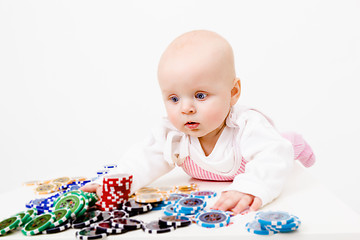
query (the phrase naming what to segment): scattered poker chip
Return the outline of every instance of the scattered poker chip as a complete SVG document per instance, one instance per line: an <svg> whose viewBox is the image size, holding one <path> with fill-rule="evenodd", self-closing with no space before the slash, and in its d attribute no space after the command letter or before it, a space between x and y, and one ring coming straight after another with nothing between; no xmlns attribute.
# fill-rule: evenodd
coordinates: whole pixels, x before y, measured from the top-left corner
<svg viewBox="0 0 360 240"><path fill-rule="evenodd" d="M23 234L27 236L34 235L35 235L43 231L49 227L56 219L55 215L52 213L45 213L37 216L25 225L23 229L21 230Z"/></svg>
<svg viewBox="0 0 360 240"><path fill-rule="evenodd" d="M137 212L144 213L150 211L152 209L152 205L149 203L144 204L135 202L136 201L132 199L124 203L122 207L123 209L124 210L128 212Z"/></svg>
<svg viewBox="0 0 360 240"><path fill-rule="evenodd" d="M28 209L27 212L28 212L31 219L33 219L38 213L36 208L30 208L32 209Z"/></svg>
<svg viewBox="0 0 360 240"><path fill-rule="evenodd" d="M58 233L66 230L70 228L71 228L71 221L69 220L67 221L62 224L55 227L50 228L46 229L40 233L44 234L49 234Z"/></svg>
<svg viewBox="0 0 360 240"><path fill-rule="evenodd" d="M168 199L169 196L165 194L159 193L144 193L135 196L135 201L139 203L151 203L160 202L165 200Z"/></svg>
<svg viewBox="0 0 360 240"><path fill-rule="evenodd" d="M162 209L168 205L169 204L165 204L164 201L160 201L162 202L151 203L152 207L152 210L164 210Z"/></svg>
<svg viewBox="0 0 360 240"><path fill-rule="evenodd" d="M135 230L141 228L142 221L134 219L128 218L112 218L111 220L110 218L111 226L117 228L122 228L128 230Z"/></svg>
<svg viewBox="0 0 360 240"><path fill-rule="evenodd" d="M191 195L191 197L196 197L204 199L207 199L212 198L217 196L217 193L213 191L195 191L197 192L193 192Z"/></svg>
<svg viewBox="0 0 360 240"><path fill-rule="evenodd" d="M295 231L299 228L299 225L289 228L276 228L272 226L266 226L265 228L268 230L275 231L281 233L287 233Z"/></svg>
<svg viewBox="0 0 360 240"><path fill-rule="evenodd" d="M168 199L163 201L165 205L166 204L173 204L180 200L181 199L185 197L189 197L189 195L187 194L180 194L176 193L172 193L170 194Z"/></svg>
<svg viewBox="0 0 360 240"><path fill-rule="evenodd" d="M245 225L247 226L245 226L248 232L259 235L272 235L278 233L278 231L275 231L267 229L262 228L260 223L258 221L254 220L255 221L249 222Z"/></svg>
<svg viewBox="0 0 360 240"><path fill-rule="evenodd" d="M16 215L9 218L5 219L0 222L0 236L5 234L17 228L21 223L21 217L18 215Z"/></svg>
<svg viewBox="0 0 360 240"><path fill-rule="evenodd" d="M160 192L160 189L159 188L149 187L145 187L141 188L135 192L135 195L145 194L156 193Z"/></svg>
<svg viewBox="0 0 360 240"><path fill-rule="evenodd" d="M20 224L18 225L23 226L33 218L30 217L30 213L27 211L24 211L20 212L14 215L16 216L16 215L20 216L21 220Z"/></svg>
<svg viewBox="0 0 360 240"><path fill-rule="evenodd" d="M71 182L71 178L69 177L62 177L58 178L51 180L51 183L56 183L65 184L69 184Z"/></svg>
<svg viewBox="0 0 360 240"><path fill-rule="evenodd" d="M280 211L268 211L266 212L258 212L255 217L255 218L260 224L265 225L283 225L291 223L295 220L294 216L293 216L286 212Z"/></svg>
<svg viewBox="0 0 360 240"><path fill-rule="evenodd" d="M84 197L79 194L73 193L74 192L70 192L68 193L63 195L58 198L54 204L54 205L53 209L56 210L64 208L68 208L71 210L72 214L72 218L75 218L83 208L85 203L84 198Z"/></svg>
<svg viewBox="0 0 360 240"><path fill-rule="evenodd" d="M187 214L185 213L175 212L174 208L174 204L170 204L168 205L164 208L164 212L163 213L167 216L186 216Z"/></svg>
<svg viewBox="0 0 360 240"><path fill-rule="evenodd" d="M54 193L57 189L57 185L49 183L47 184L43 184L39 186L34 189L35 193L40 194L38 195L47 194Z"/></svg>
<svg viewBox="0 0 360 240"><path fill-rule="evenodd" d="M225 212L218 210L210 210L212 211L207 211L199 213L196 215L195 220L197 224L203 227L210 228L214 228L227 226L230 222L230 216Z"/></svg>
<svg viewBox="0 0 360 240"><path fill-rule="evenodd" d="M76 235L76 238L81 240L94 239L101 239L107 237L108 234L106 233L102 233L95 229L96 228L90 227L86 227L81 230L77 231L75 235Z"/></svg>
<svg viewBox="0 0 360 240"><path fill-rule="evenodd" d="M170 232L176 229L174 228L176 227L172 226L162 227L160 226L158 221L154 221L147 223L143 223L141 226L144 232L151 234L157 234Z"/></svg>
<svg viewBox="0 0 360 240"><path fill-rule="evenodd" d="M129 231L123 228L116 228L112 226L110 221L103 221L95 224L94 227L98 232L112 234L121 234L126 232Z"/></svg>
<svg viewBox="0 0 360 240"><path fill-rule="evenodd" d="M190 225L191 223L191 219L185 216L162 216L159 220L159 224L161 227L168 226L173 226L177 228L178 227L185 227Z"/></svg>
<svg viewBox="0 0 360 240"><path fill-rule="evenodd" d="M98 172L97 170L97 175L100 176L104 175L109 173L109 170L99 170Z"/></svg>
<svg viewBox="0 0 360 240"><path fill-rule="evenodd" d="M175 192L176 188L173 186L174 187L170 187L162 186L164 187L160 187L156 188L158 189L158 192L165 194L170 194Z"/></svg>
<svg viewBox="0 0 360 240"><path fill-rule="evenodd" d="M191 185L184 185L176 186L176 191L177 193L181 193L190 194L196 191L199 191L199 187L194 183L189 184Z"/></svg>
<svg viewBox="0 0 360 240"><path fill-rule="evenodd" d="M117 165L115 164L107 164L109 165L104 165L104 168L107 169L112 169L117 168Z"/></svg>
<svg viewBox="0 0 360 240"><path fill-rule="evenodd" d="M130 215L126 212L122 210L115 210L111 212L112 217L115 218L128 218L129 216Z"/></svg>
<svg viewBox="0 0 360 240"><path fill-rule="evenodd" d="M299 227L301 224L301 222L298 217L294 216L292 217L294 217L294 221L290 223L281 225L270 225L272 227L276 229L290 229L295 227ZM268 226L269 226L269 225L265 225Z"/></svg>
<svg viewBox="0 0 360 240"><path fill-rule="evenodd" d="M100 211L96 210L94 211L90 211L84 212L86 213L81 216L77 217L72 223L72 227L76 229L79 229L90 226L92 223L103 220L103 215Z"/></svg>
<svg viewBox="0 0 360 240"><path fill-rule="evenodd" d="M63 209L58 209L53 212L53 215L54 213L56 219L55 220L49 227L50 228L54 228L64 223L70 219L72 214L71 210L67 208L61 208Z"/></svg>
<svg viewBox="0 0 360 240"><path fill-rule="evenodd" d="M30 181L28 181L23 183L24 186L34 186L38 184L38 181L34 180Z"/></svg>
<svg viewBox="0 0 360 240"><path fill-rule="evenodd" d="M194 213L197 211L204 209L206 206L206 202L204 199L193 197L186 197L188 198L183 198L174 204L174 210L175 212Z"/></svg>

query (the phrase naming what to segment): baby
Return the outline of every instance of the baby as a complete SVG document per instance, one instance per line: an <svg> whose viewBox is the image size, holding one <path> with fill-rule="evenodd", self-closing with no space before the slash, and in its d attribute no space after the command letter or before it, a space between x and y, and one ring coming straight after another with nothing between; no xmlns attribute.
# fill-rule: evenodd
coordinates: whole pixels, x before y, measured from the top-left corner
<svg viewBox="0 0 360 240"><path fill-rule="evenodd" d="M125 154L123 163L116 171L133 174L132 193L173 169L176 165L182 167L187 174L197 179L217 181L233 181L223 192L212 208L225 211L230 209L236 214L241 212L247 208L254 211L275 199L281 192L283 186L292 170L294 159L299 159L307 168L314 163L315 158L310 147L299 135L291 134L283 136L275 129L271 120L257 110L235 105L240 97L241 89L240 79L236 77L233 52L229 43L223 37L213 32L201 30L186 33L175 39L167 48L161 57L158 67L158 79L168 117L163 119L160 125L140 147L136 146ZM94 192L101 196L101 184L94 183L81 188L85 191Z"/></svg>

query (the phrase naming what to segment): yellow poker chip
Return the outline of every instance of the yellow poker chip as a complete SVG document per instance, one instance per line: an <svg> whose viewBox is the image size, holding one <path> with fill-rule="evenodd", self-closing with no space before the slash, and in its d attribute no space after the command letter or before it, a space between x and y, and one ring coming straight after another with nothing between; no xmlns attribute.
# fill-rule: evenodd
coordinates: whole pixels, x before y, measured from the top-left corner
<svg viewBox="0 0 360 240"><path fill-rule="evenodd" d="M157 192L155 193L146 193L140 194L135 196L135 201L139 203L151 203L160 202L168 199L169 197L169 195Z"/></svg>
<svg viewBox="0 0 360 240"><path fill-rule="evenodd" d="M86 177L79 176L81 177L72 177L71 180L72 182L76 182L88 180L87 179Z"/></svg>
<svg viewBox="0 0 360 240"><path fill-rule="evenodd" d="M180 193L191 194L192 192L199 191L199 188L196 183L192 183L189 185L184 185L176 186L176 193Z"/></svg>
<svg viewBox="0 0 360 240"><path fill-rule="evenodd" d="M159 190L158 188L148 187L144 187L142 188L141 188L135 192L135 195L148 194L152 193L156 193L160 191Z"/></svg>
<svg viewBox="0 0 360 240"><path fill-rule="evenodd" d="M36 180L32 180L34 181L28 181L23 183L23 186L34 186L38 184L38 181Z"/></svg>
<svg viewBox="0 0 360 240"><path fill-rule="evenodd" d="M34 189L35 193L42 195L43 194L48 194L52 193L56 191L57 187L55 184L44 184L42 185L41 185Z"/></svg>
<svg viewBox="0 0 360 240"><path fill-rule="evenodd" d="M45 180L41 181L38 181L37 184L38 186L51 183L51 180Z"/></svg>
<svg viewBox="0 0 360 240"><path fill-rule="evenodd" d="M51 180L51 183L56 183L65 184L69 184L71 182L71 178L69 177L62 177L58 178Z"/></svg>
<svg viewBox="0 0 360 240"><path fill-rule="evenodd" d="M174 187L169 187L163 186L165 187L158 187L160 193L167 194L174 193L176 189L176 187L172 186Z"/></svg>

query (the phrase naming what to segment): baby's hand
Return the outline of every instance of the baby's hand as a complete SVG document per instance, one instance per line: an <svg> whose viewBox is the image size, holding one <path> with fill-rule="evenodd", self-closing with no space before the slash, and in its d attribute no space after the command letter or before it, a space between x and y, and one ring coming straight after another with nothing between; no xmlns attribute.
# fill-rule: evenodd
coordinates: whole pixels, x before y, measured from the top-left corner
<svg viewBox="0 0 360 240"><path fill-rule="evenodd" d="M227 192L222 192L220 197L217 202L213 205L212 209L226 211L230 210L235 213L233 214L238 214L240 213L249 207L251 211L256 211L261 207L262 203L261 199L252 195L243 193L238 191L225 191Z"/></svg>
<svg viewBox="0 0 360 240"><path fill-rule="evenodd" d="M95 192L97 195L99 199L102 195L102 185L95 183L91 183L93 184L89 184L80 188L80 190L81 190L85 192Z"/></svg>

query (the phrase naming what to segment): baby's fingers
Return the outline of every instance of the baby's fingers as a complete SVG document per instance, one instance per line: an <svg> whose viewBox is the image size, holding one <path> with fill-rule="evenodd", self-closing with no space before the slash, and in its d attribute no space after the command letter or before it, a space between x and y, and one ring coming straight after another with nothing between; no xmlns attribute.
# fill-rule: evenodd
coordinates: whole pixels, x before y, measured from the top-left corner
<svg viewBox="0 0 360 240"><path fill-rule="evenodd" d="M255 197L253 202L250 207L250 210L253 211L257 211L262 205L262 200L260 198L256 197Z"/></svg>
<svg viewBox="0 0 360 240"><path fill-rule="evenodd" d="M253 201L253 197L249 195L247 195L245 194L236 205L232 210L235 214L239 214L240 213L249 207L252 201Z"/></svg>
<svg viewBox="0 0 360 240"><path fill-rule="evenodd" d="M98 187L101 185L94 183L92 184L88 184L80 188L80 190L84 191L85 192L96 192Z"/></svg>

